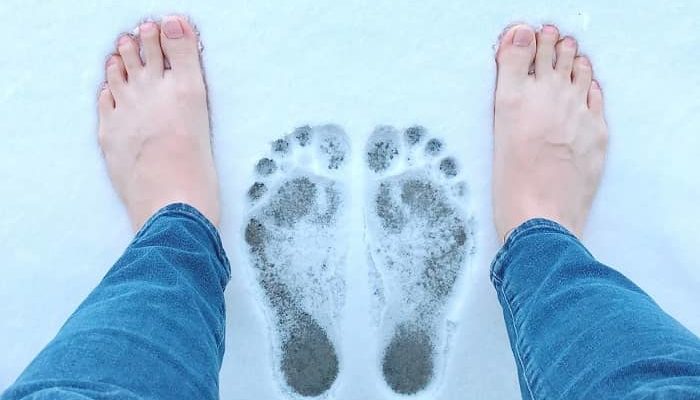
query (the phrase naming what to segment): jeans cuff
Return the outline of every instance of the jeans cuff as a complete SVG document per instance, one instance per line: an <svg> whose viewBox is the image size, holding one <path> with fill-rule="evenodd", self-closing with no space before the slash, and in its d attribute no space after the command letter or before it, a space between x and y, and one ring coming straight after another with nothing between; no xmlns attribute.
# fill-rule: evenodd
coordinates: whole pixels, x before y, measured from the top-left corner
<svg viewBox="0 0 700 400"><path fill-rule="evenodd" d="M518 243L530 235L542 233L551 233L564 235L578 242L578 239L571 232L561 225L551 220L540 218L535 218L526 221L511 232L503 246L496 255L491 266L491 280L501 282L503 271L510 258L511 249Z"/></svg>
<svg viewBox="0 0 700 400"><path fill-rule="evenodd" d="M160 218L170 216L185 217L199 224L208 233L215 250L217 258L223 267L226 275L226 283L230 278L231 271L229 261L224 250L220 236L217 229L203 214L193 207L184 203L173 203L162 208L149 218L136 235L133 241L137 241L141 237L147 234L148 228L156 222Z"/></svg>

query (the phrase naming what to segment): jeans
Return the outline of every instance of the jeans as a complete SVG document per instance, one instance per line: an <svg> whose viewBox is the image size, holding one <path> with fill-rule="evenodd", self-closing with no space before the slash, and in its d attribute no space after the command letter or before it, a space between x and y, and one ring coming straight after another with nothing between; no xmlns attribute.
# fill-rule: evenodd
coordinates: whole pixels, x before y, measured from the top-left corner
<svg viewBox="0 0 700 400"><path fill-rule="evenodd" d="M127 250L55 337L3 395L4 399L218 399L218 375L224 350L224 289L230 277L229 265L215 228L196 209L182 203L164 207L145 224ZM546 220L530 220L514 231L494 261L492 278L501 302L519 372L523 399L585 398L606 399L655 397L676 399L700 398L700 340L661 310L648 296L617 272L595 261L582 245L561 226Z"/></svg>
<svg viewBox="0 0 700 400"><path fill-rule="evenodd" d="M182 204L174 204L161 209L142 228L128 248L97 287L78 308L53 339L3 395L1 399L218 399L218 377L224 350L225 326L224 289L230 277L230 267L216 230L195 208Z"/></svg>
<svg viewBox="0 0 700 400"><path fill-rule="evenodd" d="M595 260L577 239L561 226L548 220L534 219L523 224L512 233L492 264L491 277L501 303L512 349L515 357L523 399L700 399L700 339L667 314L644 292L621 274Z"/></svg>

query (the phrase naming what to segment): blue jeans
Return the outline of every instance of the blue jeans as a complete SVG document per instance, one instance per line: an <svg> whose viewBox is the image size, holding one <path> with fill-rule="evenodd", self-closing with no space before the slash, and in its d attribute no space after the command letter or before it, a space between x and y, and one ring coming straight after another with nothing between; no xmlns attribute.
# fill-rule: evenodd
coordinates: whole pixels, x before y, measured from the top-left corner
<svg viewBox="0 0 700 400"><path fill-rule="evenodd" d="M197 210L181 203L164 207L146 223L122 257L49 344L4 394L1 399L218 399L218 376L224 349L224 305L223 292L230 275L229 266L215 228ZM556 223L533 219L515 230L495 260L492 276L504 313L519 371L524 399L579 398L613 399L626 397L700 398L700 340L657 307L647 295L618 273L596 262L579 242Z"/></svg>
<svg viewBox="0 0 700 400"><path fill-rule="evenodd" d="M224 351L225 326L224 289L230 277L230 268L216 229L195 208L182 204L174 204L161 209L142 228L128 248L97 287L77 309L55 337L3 395L1 399L218 399L218 376Z"/></svg>
<svg viewBox="0 0 700 400"><path fill-rule="evenodd" d="M491 277L501 303L512 349L515 357L523 399L700 399L700 339L667 314L643 291L620 273L596 261L580 242L563 227L549 220L533 219L523 224L512 233L492 264Z"/></svg>

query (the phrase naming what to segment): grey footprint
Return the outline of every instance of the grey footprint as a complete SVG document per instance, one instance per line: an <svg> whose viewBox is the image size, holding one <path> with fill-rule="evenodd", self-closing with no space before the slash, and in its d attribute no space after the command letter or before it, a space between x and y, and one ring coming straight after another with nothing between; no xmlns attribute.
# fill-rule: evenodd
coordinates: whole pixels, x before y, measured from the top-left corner
<svg viewBox="0 0 700 400"><path fill-rule="evenodd" d="M303 126L271 144L271 155L260 159L254 168L258 179L248 190L249 211L244 234L253 271L271 328L274 358L281 387L291 395L320 396L331 389L339 373L339 336L337 323L344 303L345 289L344 273L346 248L343 242L346 211L344 187L341 182L342 170L349 155L349 142L344 132L334 124L314 127Z"/></svg>
<svg viewBox="0 0 700 400"><path fill-rule="evenodd" d="M459 168L455 158L443 155L445 147L441 140L429 137L427 130L419 126L413 126L401 132L390 126L379 126L371 135L366 146L365 154L370 180L365 215L372 283L376 300L376 320L383 350L380 356L380 365L385 381L393 391L402 394L414 394L435 387L440 378L448 340L446 316L454 296L456 283L474 249L473 221L466 209L467 197L465 182L459 180Z"/></svg>

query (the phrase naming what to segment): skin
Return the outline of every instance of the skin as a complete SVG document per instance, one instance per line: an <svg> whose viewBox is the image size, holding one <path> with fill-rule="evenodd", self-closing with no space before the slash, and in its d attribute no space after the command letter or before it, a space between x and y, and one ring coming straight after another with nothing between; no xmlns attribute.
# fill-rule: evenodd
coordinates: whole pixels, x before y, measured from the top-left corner
<svg viewBox="0 0 700 400"><path fill-rule="evenodd" d="M138 37L122 36L118 39L115 54L108 59L106 66L106 83L100 93L98 102L99 116L99 140L113 185L125 205L134 230L138 230L151 215L164 206L176 202L188 203L199 210L215 225L219 224L220 214L218 181L212 154L206 92L200 61L197 34L187 20L178 16L168 16L159 23L147 22L139 26ZM141 48L143 57L138 54Z"/></svg>
<svg viewBox="0 0 700 400"><path fill-rule="evenodd" d="M537 32L527 24L510 27L502 36L496 58L498 69L494 106L494 139L493 194L494 221L499 237L505 239L512 230L527 220L540 217L556 221L580 238L604 169L608 133L603 112L603 99L600 87L593 77L591 62L584 56L577 55L577 42L571 37L561 38L557 28L547 24Z"/></svg>
<svg viewBox="0 0 700 400"><path fill-rule="evenodd" d="M516 25L507 30L502 37L497 55L498 74L494 105L494 141L493 190L494 223L499 236L505 240L509 232L528 219L540 217L557 221L579 237L582 232L604 168L608 135L603 113L602 94L587 57L577 55L577 43L572 37L561 38L556 27L547 25L537 32L529 25ZM170 203L185 202L198 209L217 226L220 219L218 180L212 156L206 92L199 56L197 34L183 17L169 16L159 23L149 22L140 25L138 38L123 36L118 40L116 52L109 59L106 66L106 82L99 96L99 139L114 188L124 202L134 229L138 230L155 211Z"/></svg>

